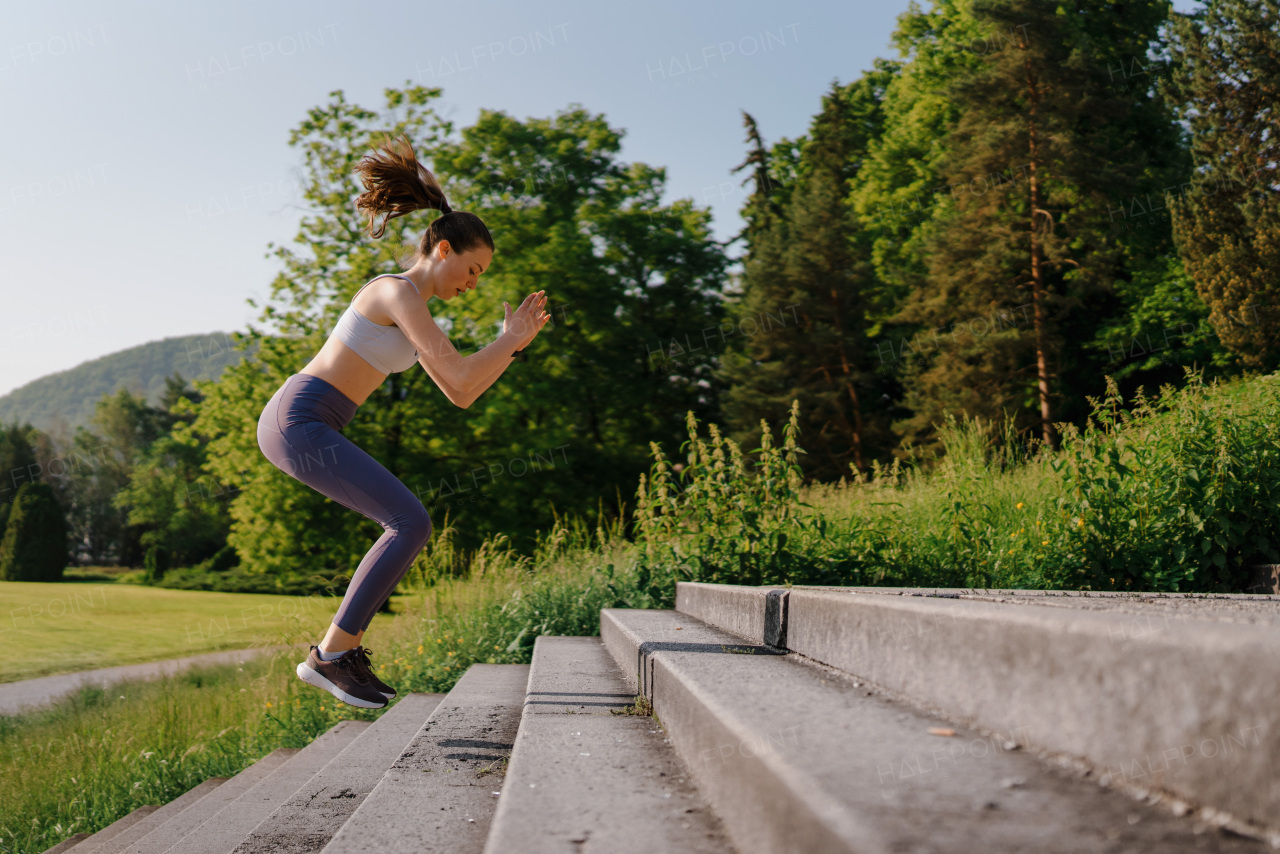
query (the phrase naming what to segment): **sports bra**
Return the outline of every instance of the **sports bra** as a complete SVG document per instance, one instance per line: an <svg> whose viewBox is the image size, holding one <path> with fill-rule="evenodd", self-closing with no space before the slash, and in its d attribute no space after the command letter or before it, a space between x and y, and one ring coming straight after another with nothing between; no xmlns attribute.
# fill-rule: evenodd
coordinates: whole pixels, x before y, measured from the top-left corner
<svg viewBox="0 0 1280 854"><path fill-rule="evenodd" d="M404 276L393 274L383 274L367 282L353 295L351 304L339 318L331 334L381 372L386 374L405 371L417 363L418 355L413 345L401 330L395 325L386 326L374 323L355 309L354 300L361 290L378 278L389 276L404 279L413 285L412 280Z"/></svg>

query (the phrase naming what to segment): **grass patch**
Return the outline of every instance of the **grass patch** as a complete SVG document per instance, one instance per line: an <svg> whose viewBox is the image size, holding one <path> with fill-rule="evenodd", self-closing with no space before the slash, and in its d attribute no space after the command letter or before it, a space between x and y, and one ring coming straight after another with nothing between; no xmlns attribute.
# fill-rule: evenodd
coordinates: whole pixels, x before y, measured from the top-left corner
<svg viewBox="0 0 1280 854"><path fill-rule="evenodd" d="M637 694L632 704L627 706L620 710L610 710L612 715L653 716L653 710L652 704L646 696L642 694Z"/></svg>
<svg viewBox="0 0 1280 854"><path fill-rule="evenodd" d="M160 660L223 650L261 646L299 621L310 627L311 643L321 639L341 600L330 596L291 597L265 594L247 594L173 590L138 585L88 582L70 583L0 582L5 608L0 614L0 641L11 654L0 659L0 683L90 669ZM389 621L391 615L376 614L370 632Z"/></svg>

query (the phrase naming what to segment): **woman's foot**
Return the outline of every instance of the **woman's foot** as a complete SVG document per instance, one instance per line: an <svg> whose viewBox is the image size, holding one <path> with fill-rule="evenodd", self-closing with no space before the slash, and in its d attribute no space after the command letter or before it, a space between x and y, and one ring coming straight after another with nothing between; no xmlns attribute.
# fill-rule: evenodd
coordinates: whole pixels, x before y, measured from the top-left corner
<svg viewBox="0 0 1280 854"><path fill-rule="evenodd" d="M343 702L361 708L380 708L387 705L388 699L371 681L366 659L361 656L359 646L330 661L323 661L319 655L319 647L312 645L306 660L296 667L297 676L303 681L327 691Z"/></svg>
<svg viewBox="0 0 1280 854"><path fill-rule="evenodd" d="M396 690L390 686L385 684L375 675L369 658L371 651L361 645L357 647L355 651L362 663L372 686L380 693L389 700L396 696Z"/></svg>

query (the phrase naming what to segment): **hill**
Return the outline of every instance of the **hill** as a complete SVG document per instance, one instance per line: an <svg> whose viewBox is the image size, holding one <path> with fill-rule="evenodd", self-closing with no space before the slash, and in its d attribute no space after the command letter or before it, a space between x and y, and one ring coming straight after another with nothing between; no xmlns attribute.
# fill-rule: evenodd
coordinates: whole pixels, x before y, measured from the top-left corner
<svg viewBox="0 0 1280 854"><path fill-rule="evenodd" d="M88 426L98 400L124 387L136 395L144 396L149 404L157 405L165 387L164 380L176 372L185 380L216 379L230 365L238 363L246 353L234 349L235 342L229 333L216 332L207 334L171 337L118 351L33 381L0 398L0 423L29 422L42 431L48 431L60 422L70 434L79 426Z"/></svg>

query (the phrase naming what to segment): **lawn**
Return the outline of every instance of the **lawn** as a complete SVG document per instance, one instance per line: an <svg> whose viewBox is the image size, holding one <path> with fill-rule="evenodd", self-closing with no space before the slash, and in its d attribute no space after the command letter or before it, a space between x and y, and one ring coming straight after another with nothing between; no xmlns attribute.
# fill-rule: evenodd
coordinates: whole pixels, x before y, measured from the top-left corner
<svg viewBox="0 0 1280 854"><path fill-rule="evenodd" d="M67 581L60 583L0 582L0 642L10 654L0 660L0 683L97 668L139 663L272 643L282 634L309 636L320 641L341 600L330 596L289 596L167 589L106 581ZM377 614L368 630L373 634L391 619L392 614ZM392 607L399 611L405 608L404 596L393 596Z"/></svg>

